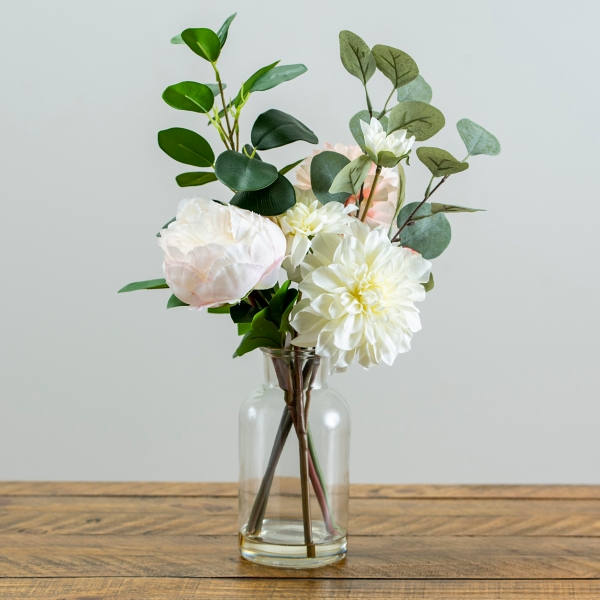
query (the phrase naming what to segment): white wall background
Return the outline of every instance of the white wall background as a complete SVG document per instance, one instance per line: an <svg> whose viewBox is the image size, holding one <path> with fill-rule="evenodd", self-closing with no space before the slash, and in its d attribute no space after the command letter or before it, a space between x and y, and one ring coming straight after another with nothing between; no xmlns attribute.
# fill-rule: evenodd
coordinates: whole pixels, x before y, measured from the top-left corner
<svg viewBox="0 0 600 600"><path fill-rule="evenodd" d="M231 12L238 10L222 60L222 73L232 92L254 70L275 60L306 63L309 73L270 92L254 95L246 114L246 133L255 116L272 106L290 112L315 130L322 141L352 143L346 120L364 106L360 84L343 70L338 58L337 35L340 29L354 30L369 42L398 46L411 54L434 89L433 103L444 111L449 125L433 142L460 156L465 152L453 123L466 116L484 125L500 138L504 152L497 158L474 157L470 171L451 180L438 192L437 201L483 207L488 213L452 216L454 239L448 251L435 262L436 289L422 306L423 331L415 337L413 349L391 368L357 369L332 381L348 400L353 414L352 480L356 482L600 482L599 270L598 266L600 90L598 75L600 7L596 2L381 0L372 4L347 0L262 1L138 0L2 0L0 24L1 267L0 356L0 479L141 480L234 480L237 476L237 409L244 395L262 380L259 354L230 360L238 338L226 317L165 309L166 291L116 295L117 289L131 281L161 276L161 256L154 235L189 191L178 189L173 177L184 169L157 149L156 131L173 126L205 128L200 116L171 110L159 97L166 86L187 79L206 81L211 67L184 47L169 45L169 38L187 27L218 27ZM409 170L408 202L420 199L427 174L417 159ZM280 166L311 152L308 144L297 144L275 154ZM387 87L381 76L372 93L381 98ZM213 184L202 191L218 198L224 190Z"/></svg>

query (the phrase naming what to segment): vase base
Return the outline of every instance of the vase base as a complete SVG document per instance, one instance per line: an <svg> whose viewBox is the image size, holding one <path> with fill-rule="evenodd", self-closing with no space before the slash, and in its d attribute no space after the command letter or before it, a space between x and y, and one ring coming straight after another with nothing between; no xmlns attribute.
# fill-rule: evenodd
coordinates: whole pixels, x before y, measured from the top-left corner
<svg viewBox="0 0 600 600"><path fill-rule="evenodd" d="M239 547L241 556L249 561L266 566L303 569L320 567L338 562L345 557L347 548L347 538L345 534L337 534L336 538L327 533L322 522L313 522L313 535L314 545L309 548L303 542L303 524L301 520L289 519L266 519L264 523L260 536L247 536L243 531L239 536Z"/></svg>

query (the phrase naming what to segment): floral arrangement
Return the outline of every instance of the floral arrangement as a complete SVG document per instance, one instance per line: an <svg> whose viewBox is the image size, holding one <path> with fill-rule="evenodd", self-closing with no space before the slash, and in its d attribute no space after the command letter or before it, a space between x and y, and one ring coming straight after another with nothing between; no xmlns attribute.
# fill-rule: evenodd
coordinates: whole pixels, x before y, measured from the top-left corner
<svg viewBox="0 0 600 600"><path fill-rule="evenodd" d="M341 371L356 361L366 369L381 363L391 365L399 354L410 350L412 337L421 327L417 304L434 286L430 263L448 247L452 231L446 214L479 210L429 201L449 177L468 170L470 156L499 154L499 141L484 128L465 118L456 125L468 153L462 161L441 148L416 144L430 139L446 125L443 114L431 104L432 92L413 59L403 51L382 44L371 47L349 30L339 33L341 64L363 85L366 108L350 118L349 128L356 145L329 144L283 168L273 164L269 151L300 141L317 144L317 135L296 118L275 108L262 113L251 126L248 144L241 128L244 109L256 93L265 92L306 72L304 64L282 65L277 61L254 72L233 96L227 93L218 68L234 14L215 32L206 28L187 29L170 41L185 45L211 67L215 83L185 81L166 88L162 98L172 108L200 113L213 128L224 149L217 155L204 136L179 126L158 132L158 146L174 160L200 169L176 176L179 187L201 186L219 180L231 193L219 200L197 197L181 200L174 217L156 234L164 256L164 278L131 283L119 291L170 288L167 308L182 307L229 315L242 337L233 357L261 348L297 350L297 362L273 357L286 404L268 466L248 520L246 534L259 535L274 474L288 432L294 427L299 441L305 539L310 557L312 551L308 483L309 477L330 535L335 534L326 488L307 423L310 387L317 365L301 362L308 348L318 357L327 357L330 371ZM406 171L413 153L432 176L422 198L406 203ZM383 103L371 99L367 84L377 70L390 81L390 93ZM295 186L287 177L296 168Z"/></svg>

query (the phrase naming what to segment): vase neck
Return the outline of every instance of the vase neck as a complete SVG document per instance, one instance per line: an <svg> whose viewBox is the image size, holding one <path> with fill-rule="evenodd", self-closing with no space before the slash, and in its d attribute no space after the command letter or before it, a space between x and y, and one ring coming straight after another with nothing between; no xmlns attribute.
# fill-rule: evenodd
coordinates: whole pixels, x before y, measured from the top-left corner
<svg viewBox="0 0 600 600"><path fill-rule="evenodd" d="M297 387L300 383L304 389L316 389L326 387L328 371L327 359L318 356L312 351L301 349L278 349L262 348L263 354L265 381L265 385L269 387L276 387L285 390L291 390Z"/></svg>

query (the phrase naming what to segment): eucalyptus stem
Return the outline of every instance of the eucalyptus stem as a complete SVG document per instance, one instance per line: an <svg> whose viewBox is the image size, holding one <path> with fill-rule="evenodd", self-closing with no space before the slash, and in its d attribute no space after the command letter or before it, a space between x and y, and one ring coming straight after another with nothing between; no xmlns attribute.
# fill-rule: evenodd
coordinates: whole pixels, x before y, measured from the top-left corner
<svg viewBox="0 0 600 600"><path fill-rule="evenodd" d="M212 63L214 69L217 82L218 86L219 86L220 94L223 105L224 114L227 126L229 139L232 149L234 148L233 130L232 130L227 109L227 105L224 94L224 88L221 80L220 75L215 63Z"/></svg>
<svg viewBox="0 0 600 600"><path fill-rule="evenodd" d="M367 88L366 84L365 82L364 86L368 111L371 119L373 116L373 108L369 94Z"/></svg>
<svg viewBox="0 0 600 600"><path fill-rule="evenodd" d="M366 204L360 218L361 222L364 222L368 211L371 207L375 190L382 168L381 166L377 166L372 185Z"/></svg>
<svg viewBox="0 0 600 600"><path fill-rule="evenodd" d="M384 116L386 114L387 110L387 106L392 96L395 91L395 89L392 89L385 103L381 113L380 113L378 118L380 118Z"/></svg>
<svg viewBox="0 0 600 600"><path fill-rule="evenodd" d="M423 199L413 211L400 228L393 238L392 237L391 243L398 241L400 241L400 234L405 227L409 224L418 211L434 192L447 180L450 175L445 175L437 185L431 190L431 186L433 182L434 176L432 176L426 191Z"/></svg>

